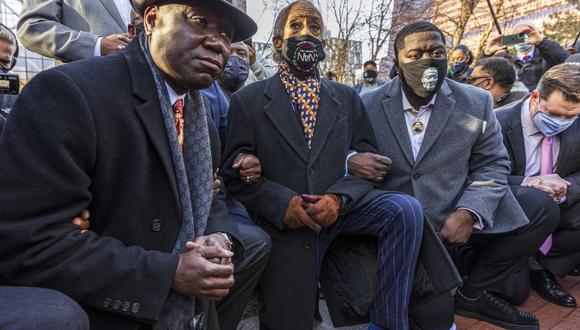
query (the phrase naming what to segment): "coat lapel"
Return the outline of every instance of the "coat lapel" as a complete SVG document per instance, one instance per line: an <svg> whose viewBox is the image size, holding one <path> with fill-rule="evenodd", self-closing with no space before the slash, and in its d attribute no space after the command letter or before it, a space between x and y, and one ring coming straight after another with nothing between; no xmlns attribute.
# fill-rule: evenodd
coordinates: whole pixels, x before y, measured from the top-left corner
<svg viewBox="0 0 580 330"><path fill-rule="evenodd" d="M125 57L128 65L132 82L132 89L135 96L144 101L144 102L135 108L136 113L142 123L149 138L160 158L170 183L176 203L179 201L177 186L169 142L164 124L154 81L147 63L136 38L133 42L129 44Z"/></svg>
<svg viewBox="0 0 580 330"><path fill-rule="evenodd" d="M569 152L577 149L575 146L578 142L578 138L580 135L580 120L576 118L576 121L571 127L567 129L561 134L560 139L560 146L557 160L556 165L556 170L559 171L567 162L568 156L573 152Z"/></svg>
<svg viewBox="0 0 580 330"><path fill-rule="evenodd" d="M444 129L451 115L455 109L455 99L452 97L451 92L446 82L444 82L437 96L425 133L424 139L416 159L416 165L424 158L436 141Z"/></svg>
<svg viewBox="0 0 580 330"><path fill-rule="evenodd" d="M100 0L100 1L111 16L123 31L126 31L128 27L125 24L114 1L115 0Z"/></svg>
<svg viewBox="0 0 580 330"><path fill-rule="evenodd" d="M400 80L396 79L390 86L386 93L386 97L382 103L384 114L389 125L390 126L399 145L402 150L405 157L409 163L411 165L415 164L407 126L405 118L405 111L403 110L402 99L402 93L400 85Z"/></svg>
<svg viewBox="0 0 580 330"><path fill-rule="evenodd" d="M278 75L276 75L267 82L264 93L270 98L270 102L264 107L265 114L291 147L306 164L308 161L308 147L302 130L302 126L299 117L292 107L290 100Z"/></svg>
<svg viewBox="0 0 580 330"><path fill-rule="evenodd" d="M320 105L317 111L316 125L309 158L309 163L310 165L314 164L323 149L335 123L338 113L337 109L341 104L334 96L334 90L330 84L322 80L320 91Z"/></svg>
<svg viewBox="0 0 580 330"><path fill-rule="evenodd" d="M515 175L524 175L525 171L525 166L526 162L525 157L525 144L523 136L523 130L521 120L521 107L523 103L529 99L525 98L521 103L513 109L520 111L513 111L512 117L510 119L508 127L506 127L506 137L509 144L510 144L513 155L512 164L512 173Z"/></svg>

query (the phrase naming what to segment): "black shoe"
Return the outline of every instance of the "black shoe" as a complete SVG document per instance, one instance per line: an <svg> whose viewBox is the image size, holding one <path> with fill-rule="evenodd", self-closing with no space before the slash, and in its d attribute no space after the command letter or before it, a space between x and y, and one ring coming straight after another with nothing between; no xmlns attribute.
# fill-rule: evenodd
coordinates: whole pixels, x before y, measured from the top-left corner
<svg viewBox="0 0 580 330"><path fill-rule="evenodd" d="M576 265L573 270L570 271L568 275L573 276L580 276L580 265Z"/></svg>
<svg viewBox="0 0 580 330"><path fill-rule="evenodd" d="M576 302L575 298L563 289L555 277L551 272L544 270L534 271L531 274L532 285L543 299L554 304L566 307L576 307Z"/></svg>
<svg viewBox="0 0 580 330"><path fill-rule="evenodd" d="M508 303L501 299L485 291L478 297L474 299L466 297L458 290L455 300L455 310L456 314L466 317L482 320L507 329L520 330L540 330L539 321L533 314L526 312L517 310Z"/></svg>

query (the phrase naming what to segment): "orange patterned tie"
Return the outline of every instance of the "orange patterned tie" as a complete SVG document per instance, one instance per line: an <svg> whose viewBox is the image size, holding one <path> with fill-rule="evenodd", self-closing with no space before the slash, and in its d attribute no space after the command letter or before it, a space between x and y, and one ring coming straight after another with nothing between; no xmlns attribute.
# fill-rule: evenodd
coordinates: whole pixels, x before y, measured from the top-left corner
<svg viewBox="0 0 580 330"><path fill-rule="evenodd" d="M184 123L183 108L184 104L182 99L177 99L179 100L176 100L172 107L175 115L177 136L181 152L182 150L183 152L184 134L183 130L184 128Z"/></svg>

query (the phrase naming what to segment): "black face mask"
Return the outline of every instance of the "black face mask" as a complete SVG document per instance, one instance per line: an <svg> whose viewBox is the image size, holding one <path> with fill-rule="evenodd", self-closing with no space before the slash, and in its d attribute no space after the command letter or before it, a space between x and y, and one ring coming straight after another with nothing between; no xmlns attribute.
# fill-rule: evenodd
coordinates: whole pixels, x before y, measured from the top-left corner
<svg viewBox="0 0 580 330"><path fill-rule="evenodd" d="M407 86L415 95L421 98L431 98L439 89L444 82L447 71L447 59L422 59L403 64L398 62L398 67L400 72L400 76L403 84Z"/></svg>
<svg viewBox="0 0 580 330"><path fill-rule="evenodd" d="M286 46L286 51L284 57L290 66L294 69L305 74L309 74L315 71L318 63L325 59L326 56L322 42L310 35L303 35L289 38L285 40Z"/></svg>
<svg viewBox="0 0 580 330"><path fill-rule="evenodd" d="M363 79L368 82L374 82L376 79L378 75L378 72L373 70L363 71Z"/></svg>
<svg viewBox="0 0 580 330"><path fill-rule="evenodd" d="M232 91L236 91L238 89L244 84L248 76L249 72L249 63L244 59L238 56L230 56L227 63L226 67L223 72L219 79L222 84L226 87Z"/></svg>

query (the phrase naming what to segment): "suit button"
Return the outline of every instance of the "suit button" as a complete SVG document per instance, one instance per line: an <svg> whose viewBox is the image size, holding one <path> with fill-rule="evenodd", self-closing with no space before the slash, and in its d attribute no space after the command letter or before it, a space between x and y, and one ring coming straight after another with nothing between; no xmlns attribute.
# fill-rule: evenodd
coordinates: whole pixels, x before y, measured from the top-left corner
<svg viewBox="0 0 580 330"><path fill-rule="evenodd" d="M132 306L132 307L131 311L135 314L139 312L140 306L140 304L138 303L134 303Z"/></svg>
<svg viewBox="0 0 580 330"><path fill-rule="evenodd" d="M153 219L151 225L151 229L152 231L157 232L161 231L162 227L162 221L158 219Z"/></svg>
<svg viewBox="0 0 580 330"><path fill-rule="evenodd" d="M303 244L303 248L306 249L310 249L310 245L309 242L304 242Z"/></svg>
<svg viewBox="0 0 580 330"><path fill-rule="evenodd" d="M106 298L104 301L103 306L104 308L108 308L110 305L112 301L112 299L110 298Z"/></svg>
<svg viewBox="0 0 580 330"><path fill-rule="evenodd" d="M118 310L121 306L122 302L118 299L113 301L112 307L114 310Z"/></svg>
<svg viewBox="0 0 580 330"><path fill-rule="evenodd" d="M413 176L414 179L419 179L421 175L417 173L414 173Z"/></svg>
<svg viewBox="0 0 580 330"><path fill-rule="evenodd" d="M315 171L313 168L311 168L308 170L308 174L311 176L314 175Z"/></svg>
<svg viewBox="0 0 580 330"><path fill-rule="evenodd" d="M122 311L124 312L128 312L131 306L131 303L129 301L125 301L124 303L123 301L122 307Z"/></svg>

